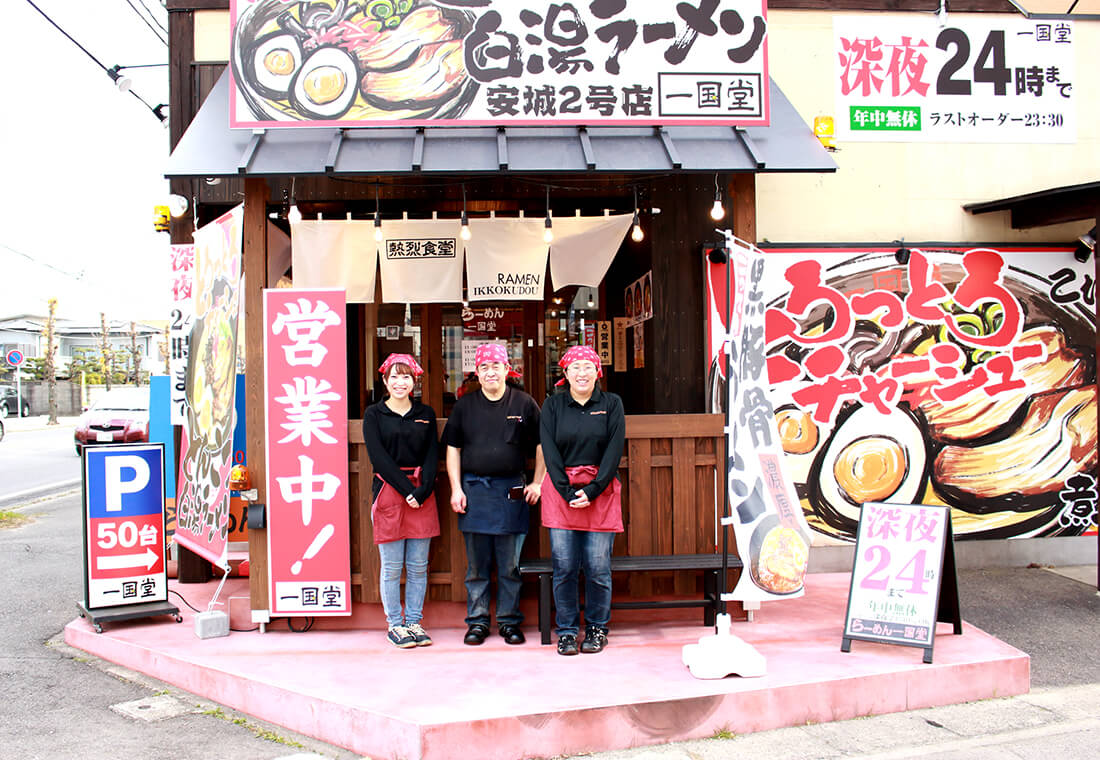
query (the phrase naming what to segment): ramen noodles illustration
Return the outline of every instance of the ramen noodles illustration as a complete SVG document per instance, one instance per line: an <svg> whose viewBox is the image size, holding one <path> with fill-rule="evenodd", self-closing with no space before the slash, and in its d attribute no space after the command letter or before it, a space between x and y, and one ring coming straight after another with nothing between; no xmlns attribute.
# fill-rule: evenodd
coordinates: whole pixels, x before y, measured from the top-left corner
<svg viewBox="0 0 1100 760"><path fill-rule="evenodd" d="M466 69L464 41L474 22L470 13L420 0L370 0L358 3L345 0L317 0L313 2L263 0L245 8L236 20L232 56L233 76L243 99L256 118L269 120L368 121L458 117L470 106L478 87Z"/></svg>
<svg viewBox="0 0 1100 760"><path fill-rule="evenodd" d="M783 524L776 518L767 518L754 530L753 545L750 551L751 558L750 571L756 584L767 591L779 594L788 594L799 591L802 587L809 560L809 545L799 531ZM758 542L757 535L763 536Z"/></svg>
<svg viewBox="0 0 1100 760"><path fill-rule="evenodd" d="M816 532L841 540L854 540L862 505L867 502L919 503L951 506L955 533L970 538L1080 534L1092 520L1065 521L1068 490L1084 494L1096 504L1094 472L1097 462L1097 401L1091 306L1054 302L1047 279L1015 267L1004 266L1003 284L1020 305L1020 334L1004 349L991 349L961 338L933 320L919 321L907 313L889 329L877 318L857 320L841 344L846 363L841 372L847 377L897 378L898 394L887 403L851 395L840 400L832 415L821 415L794 402L795 393L812 381L807 375L773 386L771 394L784 455L783 466L797 487L807 521ZM828 272L824 284L842 293L865 293L883 289L878 282L893 282L889 290L903 299L907 291L907 271L888 254L867 254L843 261ZM1006 319L1002 304L986 299L967 311L948 299L937 305L963 335L981 338L996 333ZM963 278L962 251L937 253L938 277L950 293ZM830 310L819 306L798 321L801 336L821 334L832 322ZM813 349L785 339L769 346L768 353L801 364ZM986 378L986 382L956 393L931 392L947 381ZM893 371L897 364L925 367L907 374ZM984 388L1003 378L1005 387L987 393ZM783 298L771 301L770 308L784 308Z"/></svg>

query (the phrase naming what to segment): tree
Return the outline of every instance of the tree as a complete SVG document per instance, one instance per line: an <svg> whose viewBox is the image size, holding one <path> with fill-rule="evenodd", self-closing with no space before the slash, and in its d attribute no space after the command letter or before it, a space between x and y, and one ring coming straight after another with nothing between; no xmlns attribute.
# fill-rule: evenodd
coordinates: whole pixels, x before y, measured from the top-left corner
<svg viewBox="0 0 1100 760"><path fill-rule="evenodd" d="M54 339L55 333L55 318L57 302L57 298L49 298L48 303L48 315L46 327L46 344L44 368L48 390L48 425L58 425L57 413L58 409L56 392L55 351Z"/></svg>
<svg viewBox="0 0 1100 760"><path fill-rule="evenodd" d="M135 322L130 321L130 345L131 371L130 375L132 384L140 386L141 374L140 370L141 366L141 356L138 349Z"/></svg>
<svg viewBox="0 0 1100 760"><path fill-rule="evenodd" d="M107 391L111 390L111 385L113 369L113 353L110 346L108 330L104 312L101 312L100 356L101 366L101 374L104 379Z"/></svg>

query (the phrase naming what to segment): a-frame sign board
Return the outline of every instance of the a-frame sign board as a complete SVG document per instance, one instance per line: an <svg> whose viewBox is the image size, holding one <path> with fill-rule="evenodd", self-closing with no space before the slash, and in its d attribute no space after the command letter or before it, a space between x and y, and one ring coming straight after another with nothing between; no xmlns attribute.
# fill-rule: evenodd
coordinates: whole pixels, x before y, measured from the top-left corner
<svg viewBox="0 0 1100 760"><path fill-rule="evenodd" d="M951 622L956 635L962 634L962 627L950 511L948 507L901 504L866 503L861 512L841 650L848 653L854 639L918 647L924 649L923 662L932 663L936 622Z"/></svg>

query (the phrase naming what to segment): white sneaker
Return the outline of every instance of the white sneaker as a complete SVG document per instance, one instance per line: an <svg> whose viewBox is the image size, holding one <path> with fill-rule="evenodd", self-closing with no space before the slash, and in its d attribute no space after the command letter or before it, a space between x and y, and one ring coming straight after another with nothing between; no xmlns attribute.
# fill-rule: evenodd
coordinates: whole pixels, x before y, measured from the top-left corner
<svg viewBox="0 0 1100 760"><path fill-rule="evenodd" d="M417 646L416 641L408 628L402 625L398 625L388 629L387 637L389 641L399 648L411 648Z"/></svg>
<svg viewBox="0 0 1100 760"><path fill-rule="evenodd" d="M432 640L428 634L418 622L410 625L406 626L406 630L413 638L416 646L421 647L432 645Z"/></svg>

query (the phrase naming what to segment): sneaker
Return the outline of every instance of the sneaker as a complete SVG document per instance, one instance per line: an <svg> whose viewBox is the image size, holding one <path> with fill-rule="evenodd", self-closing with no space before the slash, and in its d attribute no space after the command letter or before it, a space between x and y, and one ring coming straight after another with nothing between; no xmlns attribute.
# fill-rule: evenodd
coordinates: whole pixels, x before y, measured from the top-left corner
<svg viewBox="0 0 1100 760"><path fill-rule="evenodd" d="M566 634L559 637L557 648L558 654L569 656L578 654L578 649L576 637L570 634Z"/></svg>
<svg viewBox="0 0 1100 760"><path fill-rule="evenodd" d="M399 648L411 648L417 646L416 640L408 628L402 625L390 627L387 634L389 641Z"/></svg>
<svg viewBox="0 0 1100 760"><path fill-rule="evenodd" d="M608 642L606 633L603 629L593 626L587 628L583 642L580 647L580 651L586 653L599 653L605 648Z"/></svg>
<svg viewBox="0 0 1100 760"><path fill-rule="evenodd" d="M413 638L416 646L421 647L432 645L432 640L428 634L418 622L407 626L406 629Z"/></svg>

